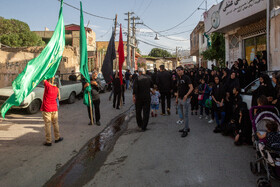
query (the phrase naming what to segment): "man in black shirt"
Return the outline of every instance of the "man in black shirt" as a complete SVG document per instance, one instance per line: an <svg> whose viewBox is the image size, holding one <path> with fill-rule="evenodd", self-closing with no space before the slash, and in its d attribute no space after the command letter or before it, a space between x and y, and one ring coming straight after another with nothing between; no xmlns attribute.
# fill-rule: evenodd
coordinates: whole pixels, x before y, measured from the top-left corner
<svg viewBox="0 0 280 187"><path fill-rule="evenodd" d="M183 114L183 107L185 111L185 115L183 115L184 118L185 127L178 131L184 133L180 136L182 137L186 137L187 136L189 131L190 131L189 126L188 112L190 100L190 97L193 90L193 86L190 79L187 75L184 74L184 70L182 66L180 66L176 68L178 76L178 90L176 99L176 103L178 103L179 107Z"/></svg>
<svg viewBox="0 0 280 187"><path fill-rule="evenodd" d="M165 115L165 98L167 101L167 112L169 116L170 114L171 99L172 79L171 74L165 70L164 65L161 65L160 67L160 71L157 76L157 85L159 89L161 97L161 101L162 113L160 114Z"/></svg>
<svg viewBox="0 0 280 187"><path fill-rule="evenodd" d="M151 90L149 89L153 87L151 78L147 75L146 76L143 68L140 68L139 71L139 76L135 78L134 84L133 87L133 100L135 104L136 110L136 119L138 127L139 127L144 131L145 131L149 120L150 106L151 101L150 92ZM143 109L143 118L141 114Z"/></svg>

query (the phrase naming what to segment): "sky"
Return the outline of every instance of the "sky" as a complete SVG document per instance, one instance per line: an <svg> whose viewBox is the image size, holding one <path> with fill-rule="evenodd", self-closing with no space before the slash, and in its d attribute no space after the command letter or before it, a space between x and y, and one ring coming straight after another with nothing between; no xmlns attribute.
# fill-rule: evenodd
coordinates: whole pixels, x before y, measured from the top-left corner
<svg viewBox="0 0 280 187"><path fill-rule="evenodd" d="M126 20L128 16L124 13L131 12L135 13L131 16L139 17L138 23L145 23L136 25L136 38L139 42L138 48L140 49L142 55L146 55L155 47L166 49L171 53L175 52L176 46L180 50L190 49L190 34L199 21L203 21L203 13L206 7L205 0L100 0L96 1L92 0L81 0L83 5L83 10L91 14L103 17L101 18L84 13L84 20L85 26L89 26L96 34L96 41L108 41L112 33L112 29L114 25L114 19L116 14L118 15L117 22L122 25L123 31L123 37L126 42L128 36L126 36L128 24ZM54 30L57 22L60 4L59 0L0 0L1 4L0 9L0 16L9 19L13 18L27 23L32 31L42 31L46 27L51 30ZM65 24L80 24L80 11L64 4L63 11L64 20ZM80 4L80 0L64 0L64 2L75 7L79 8ZM207 0L207 9L211 8L211 6L222 1L220 0ZM154 40L157 31L159 40ZM197 10L200 4L202 9ZM118 34L115 39L118 40Z"/></svg>

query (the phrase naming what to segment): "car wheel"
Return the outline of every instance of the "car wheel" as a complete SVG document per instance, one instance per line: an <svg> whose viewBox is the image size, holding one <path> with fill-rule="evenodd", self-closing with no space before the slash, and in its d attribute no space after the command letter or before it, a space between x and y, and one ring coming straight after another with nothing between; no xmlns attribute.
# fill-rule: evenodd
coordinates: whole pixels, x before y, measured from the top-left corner
<svg viewBox="0 0 280 187"><path fill-rule="evenodd" d="M75 102L76 95L75 92L72 92L69 97L68 99L68 103L71 104Z"/></svg>
<svg viewBox="0 0 280 187"><path fill-rule="evenodd" d="M34 99L36 100L33 100L29 106L27 108L27 113L31 114L35 114L36 113L40 110L41 102L39 99Z"/></svg>

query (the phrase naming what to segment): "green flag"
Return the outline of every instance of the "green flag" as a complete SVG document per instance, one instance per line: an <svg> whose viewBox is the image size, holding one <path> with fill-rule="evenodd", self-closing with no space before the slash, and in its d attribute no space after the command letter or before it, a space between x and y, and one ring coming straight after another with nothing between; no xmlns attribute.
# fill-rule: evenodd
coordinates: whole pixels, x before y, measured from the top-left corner
<svg viewBox="0 0 280 187"><path fill-rule="evenodd" d="M39 56L29 61L26 66L22 73L18 75L18 77L14 80L12 84L14 92L6 101L1 108L1 114L3 118L4 118L7 111L14 105L19 106L22 102L33 90L41 81L47 79L52 78L55 74L60 63L65 45L65 31L63 18L62 11L63 0L61 0L61 3L58 24L57 22L56 28L51 39L47 45L43 50Z"/></svg>
<svg viewBox="0 0 280 187"><path fill-rule="evenodd" d="M80 71L81 73L84 77L86 82L90 84L90 78L88 70L88 60L87 47L86 34L84 26L83 12L82 7L82 2L80 2ZM91 88L89 85L84 91L83 103L88 106L90 106L89 101L89 95L87 95L91 93Z"/></svg>

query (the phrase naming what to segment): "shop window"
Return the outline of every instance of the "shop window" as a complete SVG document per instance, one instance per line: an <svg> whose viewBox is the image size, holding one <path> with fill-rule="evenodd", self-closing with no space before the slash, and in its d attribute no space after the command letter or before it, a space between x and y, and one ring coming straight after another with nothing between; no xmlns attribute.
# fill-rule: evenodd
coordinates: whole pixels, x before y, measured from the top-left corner
<svg viewBox="0 0 280 187"><path fill-rule="evenodd" d="M247 39L245 39L244 43L245 51L245 55L246 59L249 63L253 61L255 57L255 55L258 55L260 59L261 58L266 58L266 35L261 35L259 36L254 37Z"/></svg>

